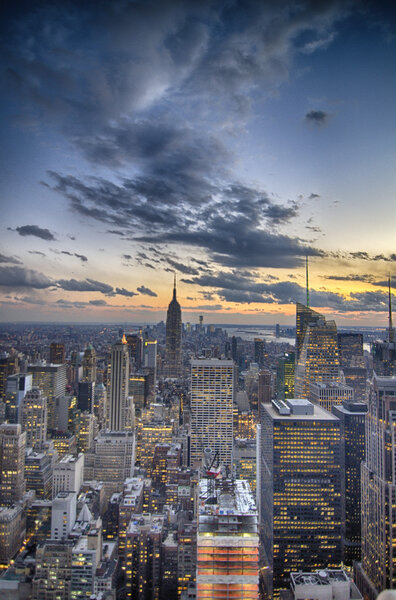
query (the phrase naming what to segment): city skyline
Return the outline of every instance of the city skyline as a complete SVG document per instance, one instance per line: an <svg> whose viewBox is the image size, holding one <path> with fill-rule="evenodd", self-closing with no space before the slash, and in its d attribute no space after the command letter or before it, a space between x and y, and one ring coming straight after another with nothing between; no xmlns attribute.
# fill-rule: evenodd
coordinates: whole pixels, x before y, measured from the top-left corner
<svg viewBox="0 0 396 600"><path fill-rule="evenodd" d="M395 213L395 99L396 13L387 2L366 1L197 2L193 1L84 3L76 0L68 3L18 3L3 10L1 71L3 79L2 126L2 165L0 269L0 321L119 322L155 322L165 319L175 271L183 320L196 323L201 313L205 323L290 324L294 321L294 302L305 302L305 258L309 257L310 305L341 326L387 326L389 273L393 276L396 256L392 232Z"/></svg>

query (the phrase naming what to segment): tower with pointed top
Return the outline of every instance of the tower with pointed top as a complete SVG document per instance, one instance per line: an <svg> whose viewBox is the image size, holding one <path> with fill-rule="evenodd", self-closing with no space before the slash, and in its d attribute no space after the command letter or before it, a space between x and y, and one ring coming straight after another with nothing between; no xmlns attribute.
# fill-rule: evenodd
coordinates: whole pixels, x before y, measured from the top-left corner
<svg viewBox="0 0 396 600"><path fill-rule="evenodd" d="M389 313L388 320L389 318L388 333L388 341L391 343L395 341L395 330L393 326L392 317L392 303L391 282L391 278L389 273L388 280L388 295L389 309Z"/></svg>
<svg viewBox="0 0 396 600"><path fill-rule="evenodd" d="M165 372L166 376L174 378L180 377L182 374L182 364L181 341L182 327L181 308L176 297L176 273L174 279L173 297L168 307L166 323L166 337Z"/></svg>

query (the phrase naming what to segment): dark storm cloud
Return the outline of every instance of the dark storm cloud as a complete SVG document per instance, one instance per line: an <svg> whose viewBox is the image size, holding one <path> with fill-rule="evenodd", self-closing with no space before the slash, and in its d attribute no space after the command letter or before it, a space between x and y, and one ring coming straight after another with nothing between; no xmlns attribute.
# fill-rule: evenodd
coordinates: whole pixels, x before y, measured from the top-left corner
<svg viewBox="0 0 396 600"><path fill-rule="evenodd" d="M396 254L392 254L388 256L383 254L373 255L368 254L366 251L357 251L353 252L346 256L353 259L357 259L371 261L380 261L391 262L396 261Z"/></svg>
<svg viewBox="0 0 396 600"><path fill-rule="evenodd" d="M113 287L107 284L88 278L84 280L69 279L71 280L61 280L57 281L58 287L67 291L92 292L100 292L104 294L113 293Z"/></svg>
<svg viewBox="0 0 396 600"><path fill-rule="evenodd" d="M132 260L132 256L128 254L123 254L122 257L123 259L128 260Z"/></svg>
<svg viewBox="0 0 396 600"><path fill-rule="evenodd" d="M182 280L187 283L194 284L207 288L214 288L219 297L225 301L246 304L254 303L275 304L289 304L305 301L306 293L305 288L293 282L263 283L235 272L221 272L216 275L196 277L189 280ZM383 292L350 293L350 300L339 294L324 290L318 290L310 289L310 303L315 308L328 307L340 313L348 312L371 311L380 312L386 309L387 295Z"/></svg>
<svg viewBox="0 0 396 600"><path fill-rule="evenodd" d="M311 193L309 196L310 201L311 200L315 199L319 199L320 197L320 195L315 193Z"/></svg>
<svg viewBox="0 0 396 600"><path fill-rule="evenodd" d="M106 301L101 299L96 299L98 300L91 300L90 299L89 304L96 306L107 306L107 302Z"/></svg>
<svg viewBox="0 0 396 600"><path fill-rule="evenodd" d="M139 292L144 295L147 295L153 297L157 297L157 293L156 293L150 289L142 285L143 286L137 287L138 292Z"/></svg>
<svg viewBox="0 0 396 600"><path fill-rule="evenodd" d="M51 249L51 251L57 254L60 254L67 255L67 256L79 258L82 262L87 262L88 260L88 258L84 255L82 255L77 253L73 253L69 251L61 250L61 251L53 249Z"/></svg>
<svg viewBox="0 0 396 600"><path fill-rule="evenodd" d="M56 239L54 236L48 229L40 227L36 225L23 225L25 226L20 226L13 229L9 227L7 230L16 231L22 236L34 236L44 240L52 241Z"/></svg>
<svg viewBox="0 0 396 600"><path fill-rule="evenodd" d="M196 269L192 267L185 265L170 258L167 258L166 261L169 265L180 272L184 274L194 275L198 275L199 271Z"/></svg>
<svg viewBox="0 0 396 600"><path fill-rule="evenodd" d="M327 123L329 116L329 114L321 110L311 110L306 113L305 117L305 121L318 127L323 126Z"/></svg>
<svg viewBox="0 0 396 600"><path fill-rule="evenodd" d="M20 260L14 257L10 257L0 253L0 263L5 263L19 265L17 264L22 264Z"/></svg>
<svg viewBox="0 0 396 600"><path fill-rule="evenodd" d="M136 292L126 290L125 288L118 288L118 286L115 290L115 292L116 294L128 297L132 297L138 295Z"/></svg>
<svg viewBox="0 0 396 600"><path fill-rule="evenodd" d="M41 289L47 288L53 285L53 282L44 274L33 270L20 267L0 267L0 286L3 286L16 288L23 287Z"/></svg>
<svg viewBox="0 0 396 600"><path fill-rule="evenodd" d="M379 285L375 281L373 276L369 274L350 274L345 276L336 275L324 276L322 277L328 280L339 281L354 281L370 283L375 285Z"/></svg>
<svg viewBox="0 0 396 600"><path fill-rule="evenodd" d="M205 170L194 175L194 181L200 181L200 198L195 184L186 187L184 183L179 187L172 169L168 174L164 173L163 180L169 177L169 187L152 195L145 195L142 189L136 194L136 186L140 185L139 180L124 180L121 185L103 179L93 178L86 182L72 176L63 176L53 172L51 176L55 182L54 189L69 199L74 210L80 214L128 228L128 232L137 241L165 244L169 243L196 246L206 249L215 261L226 266L244 266L293 268L301 265L305 255L320 256L320 251L306 245L299 240L276 232L272 226L287 221L298 213L295 204L285 207L275 206L265 193L237 184L222 186L205 183ZM143 260L149 258L144 252L136 256ZM147 231L146 235L138 235L135 231ZM188 189L194 189L195 193L190 198ZM168 193L171 186L174 194Z"/></svg>
<svg viewBox="0 0 396 600"><path fill-rule="evenodd" d="M40 251L29 250L28 253L34 255L38 255L42 257L45 257L46 256L45 253L44 253Z"/></svg>

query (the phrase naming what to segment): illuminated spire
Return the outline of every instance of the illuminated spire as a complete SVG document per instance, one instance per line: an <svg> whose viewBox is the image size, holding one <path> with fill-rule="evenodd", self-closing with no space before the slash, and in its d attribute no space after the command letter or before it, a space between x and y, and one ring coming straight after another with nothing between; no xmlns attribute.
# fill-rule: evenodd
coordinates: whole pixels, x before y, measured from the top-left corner
<svg viewBox="0 0 396 600"><path fill-rule="evenodd" d="M390 342L394 342L394 336L395 332L393 327L392 316L392 303L391 282L391 277L389 273L388 280L388 288L389 294L388 298L389 306L389 313L388 340Z"/></svg>
<svg viewBox="0 0 396 600"><path fill-rule="evenodd" d="M306 305L309 309L309 286L308 269L308 255L306 255Z"/></svg>
<svg viewBox="0 0 396 600"><path fill-rule="evenodd" d="M126 339L125 332L122 337L121 343L123 344L127 344L127 340Z"/></svg>

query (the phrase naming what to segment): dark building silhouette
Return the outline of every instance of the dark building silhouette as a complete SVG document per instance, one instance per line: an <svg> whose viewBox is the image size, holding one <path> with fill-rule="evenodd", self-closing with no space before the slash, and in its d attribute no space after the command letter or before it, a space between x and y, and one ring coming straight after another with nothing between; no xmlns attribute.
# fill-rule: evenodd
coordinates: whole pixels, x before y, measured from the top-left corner
<svg viewBox="0 0 396 600"><path fill-rule="evenodd" d="M332 412L340 419L341 451L341 503L342 525L342 560L347 566L352 566L354 560L360 560L361 554L361 464L365 459L365 422L368 405L359 403L343 401L342 405L332 407Z"/></svg>
<svg viewBox="0 0 396 600"><path fill-rule="evenodd" d="M175 276L173 293L173 297L168 307L166 323L166 342L165 365L165 370L166 376L176 378L182 375L181 335L182 329L181 307L176 298L176 276Z"/></svg>

